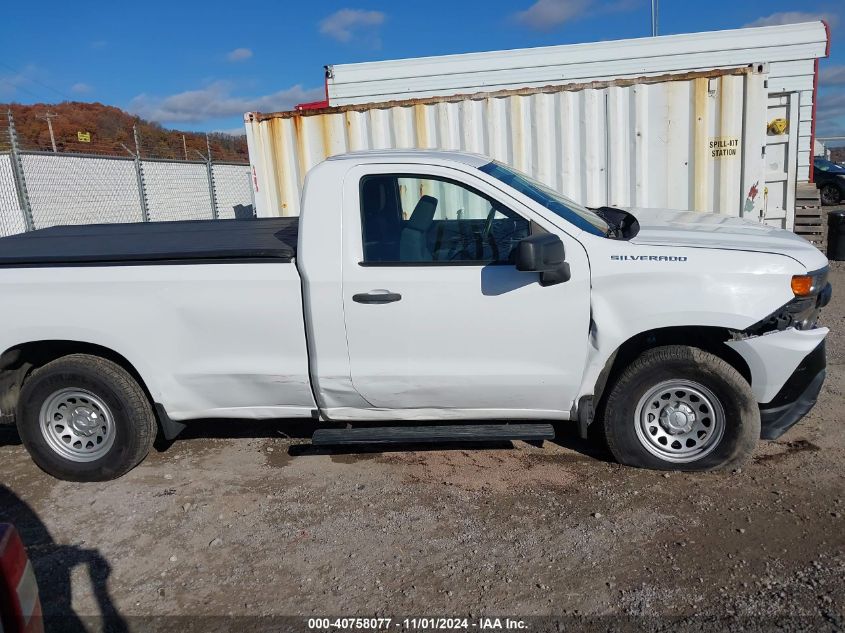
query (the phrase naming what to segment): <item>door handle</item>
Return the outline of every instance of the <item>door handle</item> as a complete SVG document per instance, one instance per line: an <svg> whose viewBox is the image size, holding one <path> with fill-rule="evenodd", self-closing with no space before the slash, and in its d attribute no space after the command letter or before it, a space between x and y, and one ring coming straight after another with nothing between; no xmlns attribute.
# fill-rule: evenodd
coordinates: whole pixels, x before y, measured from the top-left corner
<svg viewBox="0 0 845 633"><path fill-rule="evenodd" d="M355 302L367 304L381 304L395 302L401 300L401 294L387 291L378 290L370 292L354 294L352 298Z"/></svg>

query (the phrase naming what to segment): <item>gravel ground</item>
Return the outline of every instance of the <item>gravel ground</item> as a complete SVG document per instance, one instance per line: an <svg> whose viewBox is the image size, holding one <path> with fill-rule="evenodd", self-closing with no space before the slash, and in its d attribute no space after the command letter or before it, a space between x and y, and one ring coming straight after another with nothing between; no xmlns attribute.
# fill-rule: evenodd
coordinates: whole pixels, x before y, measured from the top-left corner
<svg viewBox="0 0 845 633"><path fill-rule="evenodd" d="M83 485L56 481L34 467L12 429L0 427L0 519L16 523L29 547L42 594L49 629L80 628L85 618L106 615L113 630L212 628L212 622L245 628L305 628L303 620L168 619L164 616L497 616L552 617L528 620L528 629L637 627L652 630L841 630L845 624L845 408L845 266L833 263L834 300L822 316L832 332L828 341L829 375L819 402L806 419L776 442L762 442L753 460L739 472L710 474L657 473L622 467L563 425L558 440L538 446L521 443L427 450L420 448L385 453L325 452L309 448L310 426L290 423L212 422L193 426L178 441L151 454L141 466L116 482ZM103 620L84 621L97 629Z"/></svg>

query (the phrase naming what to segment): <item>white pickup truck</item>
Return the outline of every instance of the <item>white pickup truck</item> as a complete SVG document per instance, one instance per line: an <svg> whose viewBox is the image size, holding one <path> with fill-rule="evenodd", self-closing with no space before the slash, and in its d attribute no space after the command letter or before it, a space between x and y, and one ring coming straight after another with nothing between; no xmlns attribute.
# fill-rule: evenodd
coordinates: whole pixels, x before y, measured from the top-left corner
<svg viewBox="0 0 845 633"><path fill-rule="evenodd" d="M806 241L789 232L730 217L692 212L613 208L587 209L507 166L478 155L435 151L372 151L332 157L309 172L304 189L301 218L57 227L0 240L0 290L4 305L0 335L0 409L17 423L22 441L38 465L60 479L101 481L125 474L146 456L158 429L171 440L188 421L206 418L314 418L317 427L312 442L323 444L550 438L553 421L572 420L585 437L592 423L601 429L612 453L622 464L659 469L704 470L738 465L762 438L776 438L812 408L825 377L824 328L816 325L818 311L830 300L826 258Z"/></svg>

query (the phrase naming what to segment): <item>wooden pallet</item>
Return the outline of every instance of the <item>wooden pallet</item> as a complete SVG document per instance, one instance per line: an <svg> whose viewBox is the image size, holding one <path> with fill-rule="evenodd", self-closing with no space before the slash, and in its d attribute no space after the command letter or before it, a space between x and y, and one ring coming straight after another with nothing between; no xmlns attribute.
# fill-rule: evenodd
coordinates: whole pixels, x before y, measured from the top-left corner
<svg viewBox="0 0 845 633"><path fill-rule="evenodd" d="M808 240L823 251L826 240L826 216L821 205L818 188L814 184L810 183L798 183L796 189L795 214L794 232Z"/></svg>

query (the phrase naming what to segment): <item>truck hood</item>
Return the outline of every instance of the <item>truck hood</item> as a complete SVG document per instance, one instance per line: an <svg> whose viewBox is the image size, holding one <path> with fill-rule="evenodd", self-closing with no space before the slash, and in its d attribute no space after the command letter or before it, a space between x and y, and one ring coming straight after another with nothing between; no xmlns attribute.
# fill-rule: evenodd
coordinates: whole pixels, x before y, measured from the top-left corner
<svg viewBox="0 0 845 633"><path fill-rule="evenodd" d="M639 245L679 246L778 254L792 258L812 271L827 265L827 260L822 253L805 239L789 231L741 218L709 213L663 209L633 208L623 208L637 219L641 229L629 242Z"/></svg>

